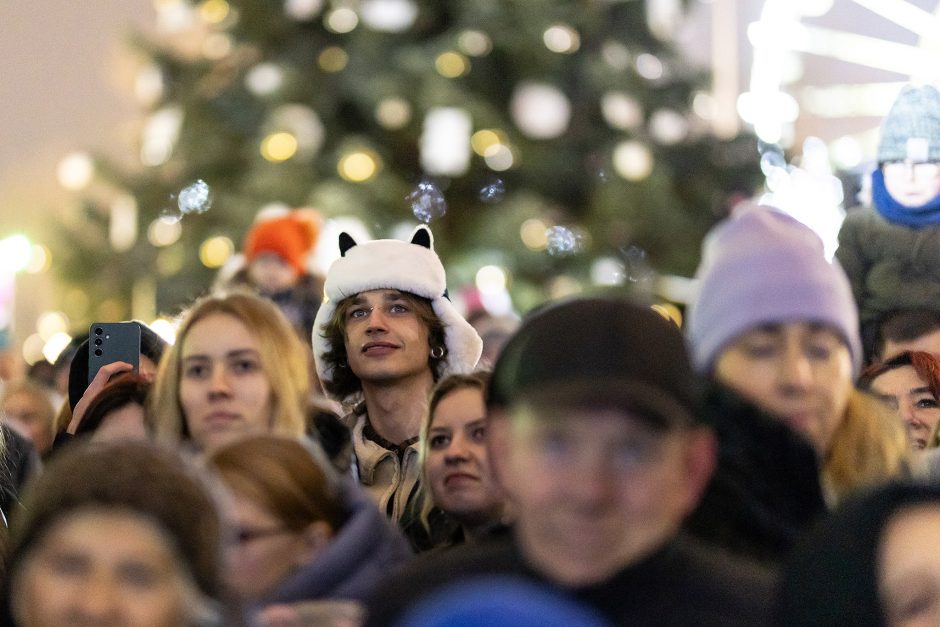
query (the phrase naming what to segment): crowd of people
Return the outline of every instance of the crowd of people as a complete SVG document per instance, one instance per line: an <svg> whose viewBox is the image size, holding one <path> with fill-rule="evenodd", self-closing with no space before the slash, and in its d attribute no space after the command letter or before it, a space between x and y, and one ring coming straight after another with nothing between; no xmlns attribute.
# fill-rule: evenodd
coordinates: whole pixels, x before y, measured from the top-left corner
<svg viewBox="0 0 940 627"><path fill-rule="evenodd" d="M302 261L316 239L316 216L300 212L254 225L246 240L245 266L186 308L170 345L142 323L139 365L116 361L89 375L87 339L69 351L68 383L57 402L36 382L5 381L0 401L2 423L3 621L23 627L75 625L401 625L940 625L940 555L935 537L940 512L940 303L906 298L884 311L886 283L848 275L809 228L777 209L744 203L714 227L703 244L697 291L682 326L628 294L587 294L544 303L511 328L492 324L484 335L453 305L429 227L417 227L410 241L338 239L339 256L322 279L311 277ZM923 224L897 223L898 206L916 212L923 198L901 194L906 181L940 197L940 169L916 169L940 160L910 140L899 157L899 132L940 147L940 93L904 90L898 115L910 115L910 98L935 126L885 124L883 183L898 205L865 213L916 239ZM910 169L908 180L897 176L898 161Z"/></svg>

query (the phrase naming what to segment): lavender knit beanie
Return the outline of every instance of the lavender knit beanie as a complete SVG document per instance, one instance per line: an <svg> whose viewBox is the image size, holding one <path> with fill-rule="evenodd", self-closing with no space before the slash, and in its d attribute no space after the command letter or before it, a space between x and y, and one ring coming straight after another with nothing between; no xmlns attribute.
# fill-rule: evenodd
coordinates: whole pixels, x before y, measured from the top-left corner
<svg viewBox="0 0 940 627"><path fill-rule="evenodd" d="M825 260L822 242L814 232L791 216L770 207L747 207L739 210L715 227L704 239L702 261L697 272L698 293L688 312L687 334L694 368L709 373L722 350L743 333L763 323L818 322L830 326L841 335L851 354L854 374L858 374L862 356L857 309L847 277L838 262Z"/></svg>

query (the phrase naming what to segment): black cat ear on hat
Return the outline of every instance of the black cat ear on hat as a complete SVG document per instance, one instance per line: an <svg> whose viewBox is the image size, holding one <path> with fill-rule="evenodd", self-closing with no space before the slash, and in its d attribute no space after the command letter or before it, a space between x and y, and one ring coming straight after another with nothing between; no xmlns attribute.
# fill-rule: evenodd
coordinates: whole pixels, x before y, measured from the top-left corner
<svg viewBox="0 0 940 627"><path fill-rule="evenodd" d="M416 230L412 238L411 243L430 249L432 249L432 237L429 229L425 226L419 226Z"/></svg>
<svg viewBox="0 0 940 627"><path fill-rule="evenodd" d="M345 232L341 232L338 239L341 256L345 256L346 252L351 248L357 245L356 241L349 234Z"/></svg>

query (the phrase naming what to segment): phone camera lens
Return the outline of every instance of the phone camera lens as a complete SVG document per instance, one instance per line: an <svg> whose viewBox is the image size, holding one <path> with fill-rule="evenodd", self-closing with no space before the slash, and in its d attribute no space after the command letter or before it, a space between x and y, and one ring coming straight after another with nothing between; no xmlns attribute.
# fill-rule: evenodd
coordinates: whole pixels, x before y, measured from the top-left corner
<svg viewBox="0 0 940 627"><path fill-rule="evenodd" d="M101 327L97 327L95 330L95 334L97 335L101 335L103 334L103 330Z"/></svg>
<svg viewBox="0 0 940 627"><path fill-rule="evenodd" d="M95 355L100 357L103 353L103 351L99 348L97 349L95 349Z"/></svg>
<svg viewBox="0 0 940 627"><path fill-rule="evenodd" d="M94 344L97 346L101 346L102 344L103 343L101 338L97 338L94 340Z"/></svg>

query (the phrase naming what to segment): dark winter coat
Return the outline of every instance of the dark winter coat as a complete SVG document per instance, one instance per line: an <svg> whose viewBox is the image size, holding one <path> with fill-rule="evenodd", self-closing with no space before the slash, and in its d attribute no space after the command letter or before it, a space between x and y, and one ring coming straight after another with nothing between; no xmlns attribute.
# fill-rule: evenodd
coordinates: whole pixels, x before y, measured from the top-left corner
<svg viewBox="0 0 940 627"><path fill-rule="evenodd" d="M687 540L672 541L651 555L623 569L604 582L577 588L565 588L547 580L529 565L510 535L498 540L462 545L443 552L421 556L398 572L392 573L367 604L368 616L366 626L394 625L411 609L434 594L452 585L475 580L482 576L506 575L537 584L598 612L613 625L686 625L731 627L768 624L773 596L773 579L763 570L749 563L708 551Z"/></svg>
<svg viewBox="0 0 940 627"><path fill-rule="evenodd" d="M826 510L816 452L810 444L781 421L769 415L723 386L714 383L706 396L705 413L716 434L719 448L717 468L698 507L685 522L687 531L702 541L756 561L776 566L788 554L795 542Z"/></svg>
<svg viewBox="0 0 940 627"><path fill-rule="evenodd" d="M907 309L940 310L940 228L929 227L917 229L891 223L871 207L859 207L848 211L839 234L839 246L835 255L849 278L863 324L876 321L889 312Z"/></svg>

